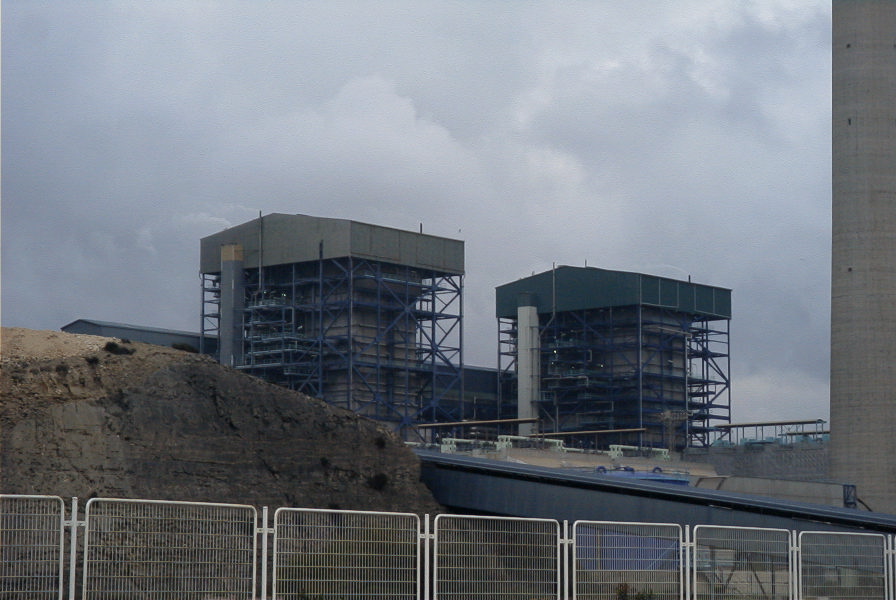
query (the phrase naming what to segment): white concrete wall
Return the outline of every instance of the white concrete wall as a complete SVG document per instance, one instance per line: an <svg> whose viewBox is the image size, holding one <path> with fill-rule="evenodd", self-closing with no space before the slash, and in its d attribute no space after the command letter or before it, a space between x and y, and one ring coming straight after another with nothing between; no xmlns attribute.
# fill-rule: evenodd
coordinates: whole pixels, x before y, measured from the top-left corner
<svg viewBox="0 0 896 600"><path fill-rule="evenodd" d="M237 244L222 246L220 252L221 286L219 332L219 361L226 366L235 366L243 364L243 311L245 304L244 300L243 265L243 248Z"/></svg>
<svg viewBox="0 0 896 600"><path fill-rule="evenodd" d="M537 402L540 395L540 341L538 312L536 306L520 306L518 310L517 328L518 332L517 337L518 419L538 417ZM519 424L519 435L530 435L535 432L535 425L530 423Z"/></svg>

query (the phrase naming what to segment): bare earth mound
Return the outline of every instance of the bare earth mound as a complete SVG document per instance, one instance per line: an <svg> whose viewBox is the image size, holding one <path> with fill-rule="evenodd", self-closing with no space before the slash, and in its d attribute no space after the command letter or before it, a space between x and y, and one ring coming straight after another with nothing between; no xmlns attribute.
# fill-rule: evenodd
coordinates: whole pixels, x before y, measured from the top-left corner
<svg viewBox="0 0 896 600"><path fill-rule="evenodd" d="M375 423L350 412L226 368L206 357L163 347L85 335L6 328L0 329L0 493L46 494L87 498L92 496L226 502L258 505L436 513L440 509L419 478L419 461L394 434Z"/></svg>

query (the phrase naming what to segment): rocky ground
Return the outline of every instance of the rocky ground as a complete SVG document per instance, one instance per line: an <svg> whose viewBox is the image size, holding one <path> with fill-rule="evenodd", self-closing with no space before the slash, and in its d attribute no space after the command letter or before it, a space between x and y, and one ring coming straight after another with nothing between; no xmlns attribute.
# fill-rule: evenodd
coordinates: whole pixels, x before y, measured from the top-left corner
<svg viewBox="0 0 896 600"><path fill-rule="evenodd" d="M0 332L0 493L50 494L65 497L113 497L228 502L260 505L436 513L440 509L419 478L419 461L390 431L367 419L222 366L207 357L163 347L108 338L4 327Z"/></svg>

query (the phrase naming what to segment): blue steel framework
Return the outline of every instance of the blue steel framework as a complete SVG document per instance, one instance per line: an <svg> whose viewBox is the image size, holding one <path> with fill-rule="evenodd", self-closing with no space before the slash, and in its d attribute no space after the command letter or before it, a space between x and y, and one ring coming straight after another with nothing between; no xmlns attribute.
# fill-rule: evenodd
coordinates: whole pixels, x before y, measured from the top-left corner
<svg viewBox="0 0 896 600"><path fill-rule="evenodd" d="M389 422L407 438L414 424L461 419L459 398L463 398L462 355L462 298L463 276L349 256L305 262L245 269L246 308L244 312L244 362L238 369L381 421ZM218 274L203 274L202 336L218 335L221 283Z"/></svg>
<svg viewBox="0 0 896 600"><path fill-rule="evenodd" d="M730 422L729 336L727 319L708 319L704 316L649 306L638 305L558 312L541 316L541 397L538 407L543 431L551 432L646 428L645 433L614 434L604 442L673 448L684 446L708 446L717 434L714 424ZM499 367L506 396L503 403L505 416L515 412L517 324L515 318L499 318Z"/></svg>

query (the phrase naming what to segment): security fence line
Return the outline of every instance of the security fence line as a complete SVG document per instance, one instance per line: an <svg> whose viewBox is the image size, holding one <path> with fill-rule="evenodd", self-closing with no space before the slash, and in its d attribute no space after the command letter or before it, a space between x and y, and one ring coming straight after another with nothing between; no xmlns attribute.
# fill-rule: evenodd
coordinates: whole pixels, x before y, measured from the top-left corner
<svg viewBox="0 0 896 600"><path fill-rule="evenodd" d="M0 495L0 600L113 600L231 600L242 599L337 600L356 599L437 600L808 600L824 598L894 600L894 536L868 533L798 532L783 529L595 521L562 522L557 520L453 515L424 516L402 513L280 508L272 514L248 505L93 498L84 505L82 517L76 497L67 512L64 499L54 496Z"/></svg>

